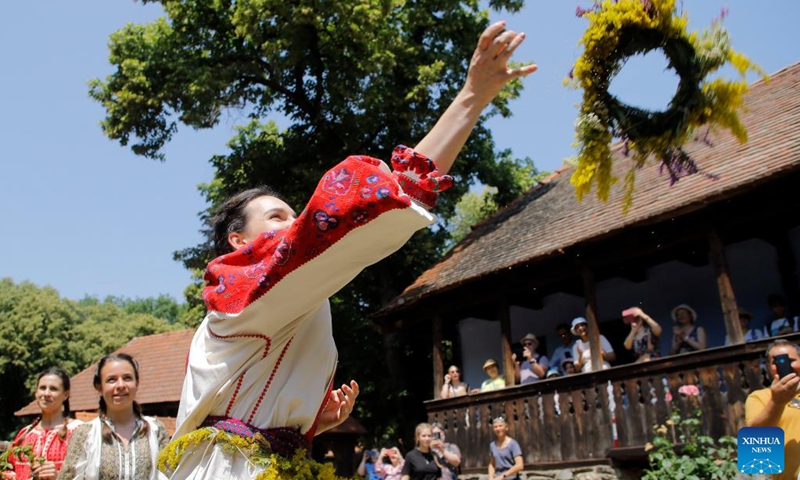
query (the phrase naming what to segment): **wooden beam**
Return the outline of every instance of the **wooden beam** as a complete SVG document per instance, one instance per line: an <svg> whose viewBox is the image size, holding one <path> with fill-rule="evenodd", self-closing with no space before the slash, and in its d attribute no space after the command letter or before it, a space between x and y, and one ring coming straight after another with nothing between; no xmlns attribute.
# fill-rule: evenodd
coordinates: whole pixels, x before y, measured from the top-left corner
<svg viewBox="0 0 800 480"><path fill-rule="evenodd" d="M442 335L442 319L440 315L435 315L432 320L432 345L433 377L433 390L434 394L433 398L440 398L441 393L440 388L444 378L443 354Z"/></svg>
<svg viewBox="0 0 800 480"><path fill-rule="evenodd" d="M597 318L596 292L593 273L587 266L581 266L581 276L583 280L585 305L585 316L587 320L587 324L591 357L591 361L592 371L598 371L602 370L602 360L599 328Z"/></svg>
<svg viewBox="0 0 800 480"><path fill-rule="evenodd" d="M504 296L499 302L498 315L501 326L501 340L502 362L507 386L511 386L515 384L515 365L512 356L512 345L510 321L510 310L508 298Z"/></svg>
<svg viewBox="0 0 800 480"><path fill-rule="evenodd" d="M723 244L716 230L712 228L708 233L708 239L710 250L710 259L715 272L725 324L727 334L731 344L739 344L744 343L743 333L739 319L738 308L728 270Z"/></svg>

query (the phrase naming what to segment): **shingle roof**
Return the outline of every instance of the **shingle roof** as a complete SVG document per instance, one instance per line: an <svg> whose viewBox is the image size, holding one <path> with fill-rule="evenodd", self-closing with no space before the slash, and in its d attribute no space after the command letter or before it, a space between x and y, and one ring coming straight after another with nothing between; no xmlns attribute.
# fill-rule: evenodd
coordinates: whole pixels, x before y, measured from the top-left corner
<svg viewBox="0 0 800 480"><path fill-rule="evenodd" d="M140 383L136 401L142 405L180 401L186 361L194 330L184 330L135 338L114 353L123 352L132 356L139 363ZM98 395L92 385L93 376L96 367L96 363L71 378L70 409L76 411L96 410L98 406ZM40 410L34 401L14 414L18 416L39 414Z"/></svg>
<svg viewBox="0 0 800 480"><path fill-rule="evenodd" d="M800 63L795 63L772 75L769 82L759 81L752 85L740 117L748 131L749 141L742 145L728 132L710 132L711 145L698 141L684 147L704 172L717 176L716 180L703 175L692 175L670 186L667 174L661 175L657 165L651 164L638 171L633 205L627 215L623 214L621 181L613 189L607 204L591 195L579 202L569 181L573 168L563 167L504 209L480 224L437 264L423 274L377 314L382 315L395 310L410 308L424 296L451 290L465 283L479 280L488 274L555 255L565 248L612 235L627 227L655 222L701 208L708 204L730 197L745 189L800 169ZM621 145L615 145L614 175L622 179L632 162L621 154Z"/></svg>

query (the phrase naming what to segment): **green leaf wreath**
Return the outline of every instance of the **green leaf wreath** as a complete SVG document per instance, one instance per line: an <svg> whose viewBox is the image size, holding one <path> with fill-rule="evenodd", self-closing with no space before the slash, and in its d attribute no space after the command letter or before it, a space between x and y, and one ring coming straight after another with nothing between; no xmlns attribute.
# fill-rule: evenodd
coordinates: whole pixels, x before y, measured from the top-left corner
<svg viewBox="0 0 800 480"><path fill-rule="evenodd" d="M634 159L634 165L625 177L624 209L630 206L634 189L635 171L650 158L660 161L674 183L682 176L697 172L697 166L681 147L693 137L694 129L703 126L719 126L730 130L741 143L747 141L747 134L737 113L748 90L745 74L752 70L767 79L763 71L746 57L731 48L729 35L720 24L725 12L707 29L699 33L687 31L688 17L676 11L675 0L605 0L588 9L577 8L577 15L588 19L590 23L581 40L584 50L572 69L568 83L574 88L583 88L583 99L576 124L577 164L571 180L580 199L596 185L598 199L607 200L611 186L616 180L612 174L611 141L616 138L624 142L623 151ZM661 49L680 78L679 87L665 111L653 111L625 104L608 92L610 82L630 56ZM721 78L709 79L710 75L729 62L739 72L739 79L734 81Z"/></svg>

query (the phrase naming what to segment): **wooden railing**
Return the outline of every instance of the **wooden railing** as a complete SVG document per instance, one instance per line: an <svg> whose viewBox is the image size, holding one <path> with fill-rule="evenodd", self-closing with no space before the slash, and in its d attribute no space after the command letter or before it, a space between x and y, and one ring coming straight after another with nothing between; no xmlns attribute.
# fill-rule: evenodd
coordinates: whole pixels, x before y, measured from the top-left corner
<svg viewBox="0 0 800 480"><path fill-rule="evenodd" d="M763 358L764 349L773 339L741 345L715 348L693 353L671 356L645 363L625 365L602 371L557 378L475 395L425 402L429 421L442 423L448 441L460 446L463 458L462 469L472 470L485 467L488 463L489 443L494 440L491 420L501 414L507 419L512 437L522 445L525 465L533 466L577 464L605 459L616 450L643 446L653 439L655 425L665 422L673 413L690 414L697 405L702 409L703 431L713 438L735 434L744 423L744 403L749 393L766 385ZM701 390L698 397L684 397L677 392L682 385L696 385ZM800 340L800 333L783 337L795 341Z"/></svg>

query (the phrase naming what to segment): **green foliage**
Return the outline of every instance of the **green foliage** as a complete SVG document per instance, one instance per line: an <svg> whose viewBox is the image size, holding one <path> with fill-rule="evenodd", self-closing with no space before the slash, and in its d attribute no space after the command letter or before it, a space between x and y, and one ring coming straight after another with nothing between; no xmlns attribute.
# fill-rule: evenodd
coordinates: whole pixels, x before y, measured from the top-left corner
<svg viewBox="0 0 800 480"><path fill-rule="evenodd" d="M717 440L702 434L701 410L696 410L692 416L682 419L679 415L675 415L663 425L656 426L653 443L647 445L650 469L645 470L642 480L725 480L734 479L737 474L736 452L737 446L736 437L724 436ZM676 439L683 445L676 452Z"/></svg>
<svg viewBox="0 0 800 480"><path fill-rule="evenodd" d="M497 193L497 189L492 187L485 187L481 192L471 191L462 196L455 208L455 212L453 216L447 220L448 230L453 243L457 243L468 234L469 234L473 226L489 215L495 212L498 208L493 197Z"/></svg>
<svg viewBox="0 0 800 480"><path fill-rule="evenodd" d="M156 318L165 320L169 323L176 323L181 319L188 307L186 304L180 304L173 298L166 294L162 294L157 297L140 298L132 299L127 297L109 296L105 298L103 303L116 305L127 314L146 314ZM86 297L79 302L86 306L99 303L98 300L92 297Z"/></svg>
<svg viewBox="0 0 800 480"><path fill-rule="evenodd" d="M396 144L413 145L424 136L461 87L479 35L488 24L488 13L477 0L424 2L397 0L350 0L311 3L306 0L259 0L202 2L195 0L159 0L166 17L147 25L129 25L110 36L110 62L116 68L110 76L90 82L90 96L102 104L107 115L101 124L105 134L143 156L164 161L163 148L182 124L195 129L213 127L228 111L245 120L228 144L228 153L210 158L216 173L212 181L199 187L211 208L200 214L203 233L207 234L209 213L226 198L240 190L264 183L275 187L297 209L304 205L323 173L348 154L366 154L387 159ZM404 249L366 270L333 301L334 331L340 346L339 382L355 377L363 385L358 412L368 428L389 425L400 413L398 400L407 389L400 348L409 346L376 328L367 316L399 293L439 257L449 240L446 228L419 231ZM527 188L534 169L531 160L515 160L509 152L497 153L484 119L476 127L465 150L450 172L460 181L440 201L437 211L444 219L453 215L457 200L475 183L498 187L493 201L502 206ZM175 258L199 273L212 256L209 242L176 253ZM199 285L187 288L188 310L183 314L182 323L195 326L203 316ZM522 84L515 81L496 100L486 115L510 115L510 102L519 95ZM517 12L523 0L492 0L489 7ZM428 385L419 382L411 396L418 402L433 395ZM273 120L289 125L282 130Z"/></svg>
<svg viewBox="0 0 800 480"><path fill-rule="evenodd" d="M34 389L37 374L50 366L59 365L73 376L103 356L120 347L135 337L173 330L180 327L148 313L126 312L125 308L140 309L142 305L160 306L155 310L170 311L174 308L167 298L127 300L110 298L103 302L89 297L78 302L61 298L56 290L50 287L40 287L28 282L17 284L8 278L0 280L0 383L9 387L0 390L0 438L14 431L16 422L13 412L24 406L30 399L29 393Z"/></svg>
<svg viewBox="0 0 800 480"><path fill-rule="evenodd" d="M497 187L485 187L480 191L469 191L461 197L455 207L453 215L446 219L447 230L449 235L448 245L454 245L466 236L477 223L496 212L501 206L508 203L535 185L550 173L539 172L530 158L526 158L522 160L512 158L510 150L505 150L500 152L496 167L490 174L493 184L506 185L511 187L501 192Z"/></svg>
<svg viewBox="0 0 800 480"><path fill-rule="evenodd" d="M33 452L32 445L24 445L20 446L12 446L10 447L0 454L0 472L13 471L13 466L10 461L10 457L18 458L23 457L33 457ZM43 463L46 459L42 457L35 460L39 463Z"/></svg>

